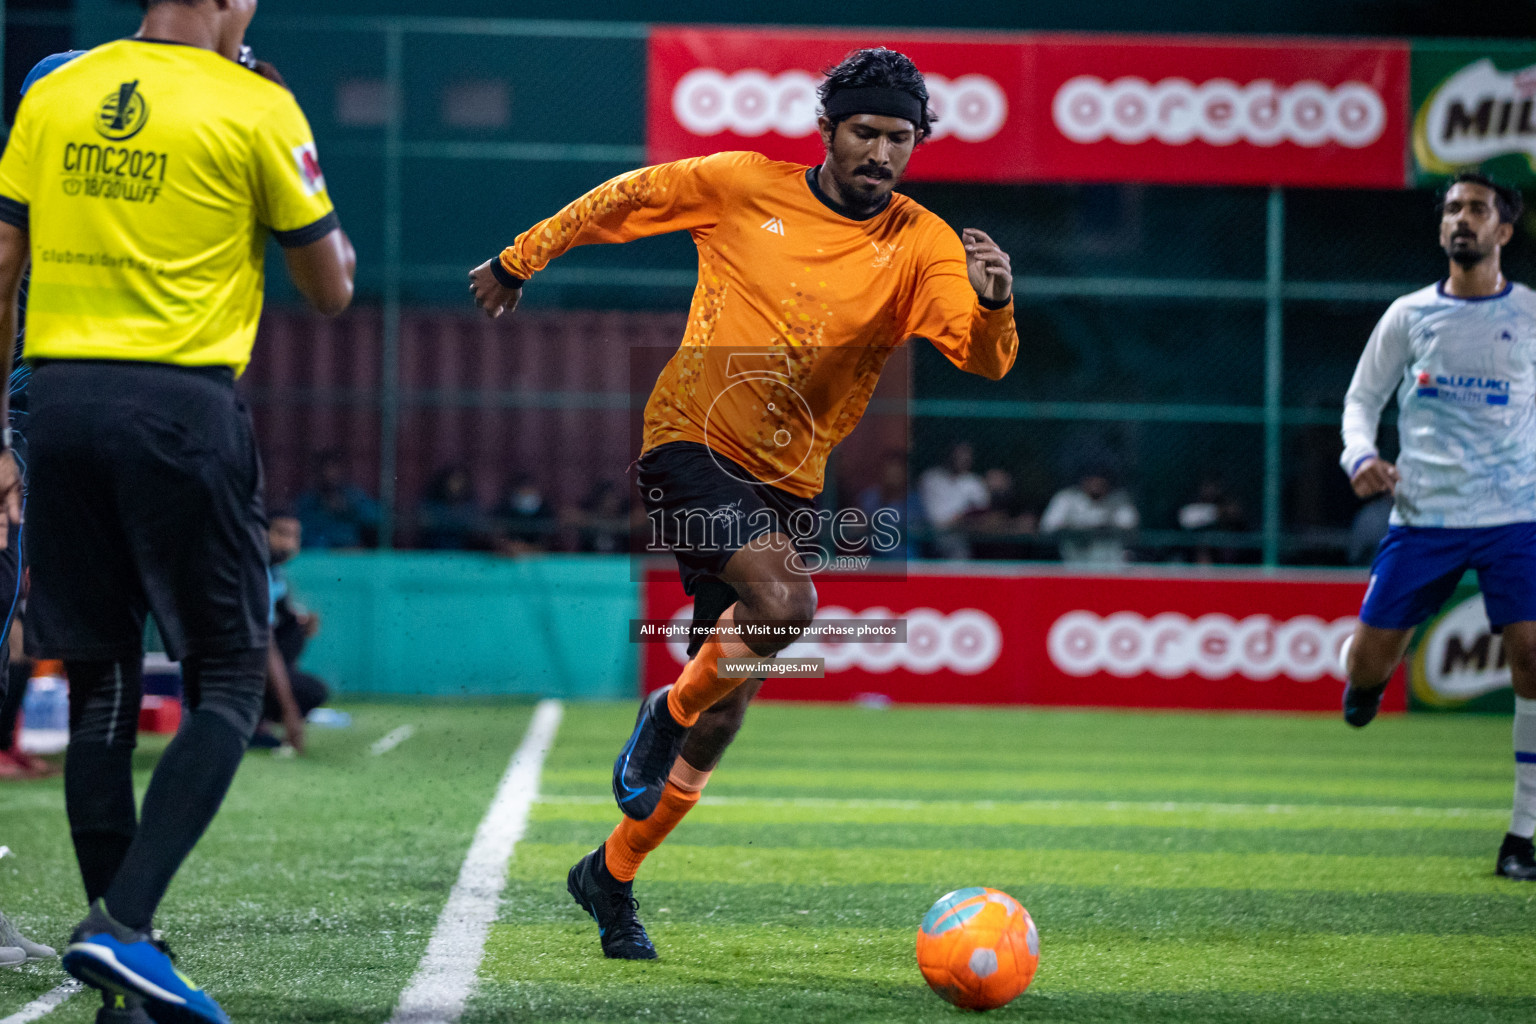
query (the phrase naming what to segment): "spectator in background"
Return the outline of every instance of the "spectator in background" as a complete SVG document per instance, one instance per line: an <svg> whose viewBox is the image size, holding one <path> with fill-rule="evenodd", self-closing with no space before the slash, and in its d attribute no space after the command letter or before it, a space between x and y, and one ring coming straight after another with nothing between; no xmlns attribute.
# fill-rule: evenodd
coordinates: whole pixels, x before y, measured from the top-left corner
<svg viewBox="0 0 1536 1024"><path fill-rule="evenodd" d="M1244 532L1249 528L1242 503L1227 492L1224 482L1217 476L1208 476L1201 481L1194 499L1181 507L1177 514L1178 528L1189 533L1216 532ZM1202 565L1240 563L1247 560L1242 549L1229 545L1200 544L1186 550L1186 557L1191 563Z"/></svg>
<svg viewBox="0 0 1536 1024"><path fill-rule="evenodd" d="M34 663L25 653L22 642L22 625L20 616L12 618L8 639L9 643L8 685L0 701L0 779L30 779L47 777L56 773L57 769L47 761L27 753L20 748L18 734L19 714L29 685Z"/></svg>
<svg viewBox="0 0 1536 1024"><path fill-rule="evenodd" d="M890 451L881 459L879 480L858 493L856 502L866 524L873 524L876 513L881 512L882 529L877 535L869 525L860 537L868 539L858 554L869 554L878 559L908 559L913 553L912 525L923 520L918 499L909 489L906 452ZM884 543L880 535L898 535L899 540L894 546Z"/></svg>
<svg viewBox="0 0 1536 1024"><path fill-rule="evenodd" d="M466 466L458 463L441 469L431 483L417 511L418 547L437 550L488 550L492 546L488 521L475 499L473 481Z"/></svg>
<svg viewBox="0 0 1536 1024"><path fill-rule="evenodd" d="M578 506L571 510L568 520L576 535L572 547L582 552L605 553L622 553L628 551L630 538L629 503L626 491L610 478L602 478L595 482Z"/></svg>
<svg viewBox="0 0 1536 1024"><path fill-rule="evenodd" d="M517 555L547 550L556 525L541 488L530 474L519 471L513 475L503 497L492 513L496 531L496 550L503 554Z"/></svg>
<svg viewBox="0 0 1536 1024"><path fill-rule="evenodd" d="M985 481L973 471L974 452L969 442L959 442L953 446L944 465L931 468L920 477L919 491L926 522L934 532L932 548L937 556L943 558L962 559L970 557L970 547L961 522L969 514L986 510L989 506L989 494Z"/></svg>
<svg viewBox="0 0 1536 1024"><path fill-rule="evenodd" d="M973 556L979 559L1023 559L1029 554L1030 539L1038 530L1038 516L1024 509L1016 489L1012 474L1000 467L986 470L983 477L988 493L988 506L986 511L972 514L970 528L973 541Z"/></svg>
<svg viewBox="0 0 1536 1024"><path fill-rule="evenodd" d="M1085 566L1114 566L1126 564L1130 559L1125 536L1139 527L1140 517L1128 493L1114 488L1108 469L1101 467L1084 472L1077 484L1060 489L1050 500L1041 519L1040 527L1043 534L1057 537L1062 560L1070 564Z"/></svg>
<svg viewBox="0 0 1536 1024"><path fill-rule="evenodd" d="M299 496L294 510L301 523L306 546L321 549L349 549L375 546L380 512L378 502L349 481L345 464L339 452L327 451L316 458L316 482L314 487Z"/></svg>
<svg viewBox="0 0 1536 1024"><path fill-rule="evenodd" d="M304 722L310 712L328 699L328 686L317 677L298 668L297 661L309 639L319 630L319 619L293 601L289 584L279 567L296 556L302 547L303 529L300 520L292 514L280 512L271 516L269 527L269 589L271 640L269 645L267 685L262 714L252 745L259 747L277 746L277 741L269 728L274 724L282 724L288 744L302 752L304 739Z"/></svg>

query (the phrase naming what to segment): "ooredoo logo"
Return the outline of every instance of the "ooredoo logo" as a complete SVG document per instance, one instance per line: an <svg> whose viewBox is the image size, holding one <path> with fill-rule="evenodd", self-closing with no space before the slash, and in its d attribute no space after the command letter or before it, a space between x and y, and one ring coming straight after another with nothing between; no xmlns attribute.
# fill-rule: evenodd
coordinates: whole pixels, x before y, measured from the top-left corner
<svg viewBox="0 0 1536 1024"><path fill-rule="evenodd" d="M729 74L714 68L697 68L681 76L672 93L672 110L677 122L692 134L708 137L729 130L740 136L755 137L771 132L796 139L815 133L819 101L816 90L822 77L799 69L772 75L754 68ZM1007 120L1008 109L1006 94L996 81L982 74L967 74L952 80L929 73L924 78L936 116L932 138L954 137L964 142L980 142L995 136Z"/></svg>
<svg viewBox="0 0 1536 1024"><path fill-rule="evenodd" d="M1343 680L1338 654L1345 639L1353 633L1357 620L1351 616L1329 622L1310 615L1279 621L1263 614L1237 619L1216 612L1193 619L1179 613L1165 613L1146 618L1134 612L1120 612L1104 617L1085 611L1073 611L1060 617L1048 632L1047 647L1053 665L1072 676L1088 676L1102 671L1125 678L1149 673L1165 678L1179 678L1193 673L1213 681L1237 675L1260 681L1283 676L1303 682L1327 676Z"/></svg>
<svg viewBox="0 0 1536 1024"><path fill-rule="evenodd" d="M1137 77L1122 77L1109 82L1087 75L1070 78L1056 93L1052 103L1053 122L1066 138L1085 144L1107 139L1133 145L1153 139L1173 147L1197 140L1223 147L1240 141L1265 148L1287 141L1308 148L1334 143L1350 148L1363 148L1381 139L1388 116L1383 98L1367 84L1350 81L1331 88L1317 81L1302 81L1286 87L1265 79L1242 85L1227 79L1214 79L1197 85L1185 79L1171 78L1152 83Z"/></svg>
<svg viewBox="0 0 1536 1024"><path fill-rule="evenodd" d="M903 670L926 675L945 669L963 675L976 675L995 665L1003 649L1002 631L994 618L980 609L961 609L947 613L928 608L917 608L898 614L887 608L871 608L858 613L842 607L830 606L819 609L814 620L854 620L874 622L904 619L906 623L906 642L852 642L846 643L800 640L781 651L783 658L824 658L827 673L856 668L876 674ZM686 639L668 640L668 648L679 665L687 663ZM685 625L692 620L692 605L678 609L671 621Z"/></svg>

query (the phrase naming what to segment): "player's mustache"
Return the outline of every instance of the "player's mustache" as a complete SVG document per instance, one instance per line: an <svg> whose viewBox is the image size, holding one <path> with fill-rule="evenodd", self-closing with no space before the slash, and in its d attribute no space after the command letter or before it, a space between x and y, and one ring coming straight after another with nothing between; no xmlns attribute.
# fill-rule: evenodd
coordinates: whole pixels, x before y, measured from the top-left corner
<svg viewBox="0 0 1536 1024"><path fill-rule="evenodd" d="M891 178L891 171L887 168L872 164L861 166L855 170L854 175L866 175L881 178Z"/></svg>

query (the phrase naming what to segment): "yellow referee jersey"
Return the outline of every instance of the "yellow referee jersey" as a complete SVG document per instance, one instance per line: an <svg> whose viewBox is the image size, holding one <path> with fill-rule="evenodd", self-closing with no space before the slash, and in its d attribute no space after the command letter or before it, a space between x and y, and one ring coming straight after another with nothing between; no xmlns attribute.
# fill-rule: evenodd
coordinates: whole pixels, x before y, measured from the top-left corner
<svg viewBox="0 0 1536 1024"><path fill-rule="evenodd" d="M0 165L0 218L30 232L32 266L24 357L125 359L195 366L226 365L241 373L250 358L262 302L264 246L269 231L284 246L308 245L337 226L306 117L289 91L210 50L174 43L129 39L103 45L41 78L24 97Z"/></svg>

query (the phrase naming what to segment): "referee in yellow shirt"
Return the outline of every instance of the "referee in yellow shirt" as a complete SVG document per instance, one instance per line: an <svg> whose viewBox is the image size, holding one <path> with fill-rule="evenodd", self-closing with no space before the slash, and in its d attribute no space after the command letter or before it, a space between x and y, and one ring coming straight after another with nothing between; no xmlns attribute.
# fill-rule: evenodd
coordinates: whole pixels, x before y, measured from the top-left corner
<svg viewBox="0 0 1536 1024"><path fill-rule="evenodd" d="M28 642L35 656L65 659L71 686L70 740L65 783L69 821L90 910L64 955L66 970L107 995L97 1024L228 1021L218 1004L178 972L149 929L172 877L218 810L261 712L268 638L265 517L260 466L249 415L232 386L250 358L262 301L264 248L269 233L282 245L291 277L315 309L334 315L350 303L356 257L334 214L305 115L270 66L242 67L238 61L256 0L149 0L138 35L96 48L39 80L22 101L0 170L0 338L15 337L17 284L31 257L25 357L31 364L27 521L22 534L31 565ZM131 765L141 694L142 636L152 611L171 657L181 662L188 715L158 763L136 822ZM19 511L19 476L13 455L0 451L0 537Z"/></svg>

